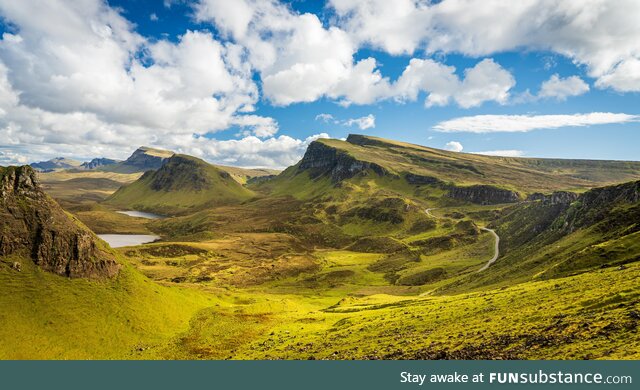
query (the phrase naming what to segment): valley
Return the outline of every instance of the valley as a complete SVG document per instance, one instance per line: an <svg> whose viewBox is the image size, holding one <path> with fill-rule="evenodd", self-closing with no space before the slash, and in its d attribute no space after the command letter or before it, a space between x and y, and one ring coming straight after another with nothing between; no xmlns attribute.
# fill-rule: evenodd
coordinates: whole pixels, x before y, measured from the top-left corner
<svg viewBox="0 0 640 390"><path fill-rule="evenodd" d="M283 171L216 166L194 157L141 147L126 161L95 161L91 168L79 168L79 164L36 174L29 168L17 175L2 167L3 234L0 238L0 284L7 290L0 298L2 326L0 359L63 359L72 358L121 359L640 359L640 338L637 332L640 315L640 162L492 157L446 151L363 135L350 135L346 140L320 139L311 143L301 161ZM52 248L53 267L46 268L33 248L47 225L51 235L92 249L84 256L72 254L80 269L92 271L74 275ZM57 210L49 226L43 222L41 208ZM33 213L33 226L20 222Z"/></svg>

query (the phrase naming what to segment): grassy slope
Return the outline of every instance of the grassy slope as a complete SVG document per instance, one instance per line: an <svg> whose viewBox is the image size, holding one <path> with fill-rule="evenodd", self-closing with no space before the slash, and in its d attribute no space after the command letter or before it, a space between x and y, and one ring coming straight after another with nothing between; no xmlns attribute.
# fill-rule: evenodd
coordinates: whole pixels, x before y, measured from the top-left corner
<svg viewBox="0 0 640 390"><path fill-rule="evenodd" d="M516 158L495 157L452 152L372 137L364 137L364 145L356 145L348 142L332 139L322 139L317 141L346 152L360 160L376 163L396 173L410 172L416 174L436 177L447 182L452 182L457 185L488 184L522 191L528 193L539 191L548 192L555 190L582 189L632 180L640 178L640 162Z"/></svg>
<svg viewBox="0 0 640 390"><path fill-rule="evenodd" d="M103 282L64 278L40 270L31 261L13 257L0 261L0 284L4 290L0 297L0 321L3 325L0 329L0 359L124 359L144 357L147 352L142 351L163 343L182 330L187 329L190 318L199 310L211 304L208 297L201 293L172 287L163 287L147 279L129 266L124 266L116 280ZM21 261L22 271L18 272L8 267L11 261Z"/></svg>
<svg viewBox="0 0 640 390"><path fill-rule="evenodd" d="M107 204L123 208L149 211L169 215L195 211L207 207L228 203L237 203L252 197L253 193L231 178L229 174L223 174L221 170L201 160L186 156L174 156L160 170L148 173L135 182L120 189L107 200ZM170 182L165 185L160 182L168 178ZM160 189L154 189L155 184L159 184ZM189 167L183 168L187 163Z"/></svg>

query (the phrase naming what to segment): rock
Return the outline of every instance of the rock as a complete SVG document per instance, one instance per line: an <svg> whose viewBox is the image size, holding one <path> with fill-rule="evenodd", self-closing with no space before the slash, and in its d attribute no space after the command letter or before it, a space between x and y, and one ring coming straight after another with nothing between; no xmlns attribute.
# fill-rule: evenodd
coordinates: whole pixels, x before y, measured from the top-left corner
<svg viewBox="0 0 640 390"><path fill-rule="evenodd" d="M86 162L81 164L82 169L90 169L88 170L94 169L105 166L112 165L119 163L121 161L105 158L95 158L88 162Z"/></svg>
<svg viewBox="0 0 640 390"><path fill-rule="evenodd" d="M404 176L406 180L409 184L418 185L435 185L444 184L440 179L433 177L409 173Z"/></svg>
<svg viewBox="0 0 640 390"><path fill-rule="evenodd" d="M21 263L17 262L13 262L11 268L19 272L22 270L22 266Z"/></svg>
<svg viewBox="0 0 640 390"><path fill-rule="evenodd" d="M155 149L147 147L139 147L129 158L123 162L123 165L143 171L156 170L162 167L165 163L173 154L172 152L164 150Z"/></svg>
<svg viewBox="0 0 640 390"><path fill-rule="evenodd" d="M555 205L566 205L570 204L578 199L579 195L575 193L566 191L556 191L549 195L547 195L540 193L534 193L528 196L526 200L529 201L540 201L546 204Z"/></svg>
<svg viewBox="0 0 640 390"><path fill-rule="evenodd" d="M366 174L371 171L380 176L385 176L391 174L385 168L375 163L366 161L361 161L344 151L332 147L320 141L314 141L309 146L304 156L299 165L298 169L302 171L307 170L311 171L313 177L318 177L324 174L330 175L332 182L336 183L351 178L359 174Z"/></svg>
<svg viewBox="0 0 640 390"><path fill-rule="evenodd" d="M452 198L466 201L472 203L484 205L500 204L505 203L513 203L521 201L520 194L514 191L503 189L489 185L473 185L466 187L450 186L449 191L446 196Z"/></svg>
<svg viewBox="0 0 640 390"><path fill-rule="evenodd" d="M86 277L95 278L112 277L118 274L120 266L116 261L113 253L98 248L96 235L66 214L59 205L43 192L38 182L35 172L30 166L0 168L0 257L14 254L28 256L42 269L61 275L72 277Z"/></svg>

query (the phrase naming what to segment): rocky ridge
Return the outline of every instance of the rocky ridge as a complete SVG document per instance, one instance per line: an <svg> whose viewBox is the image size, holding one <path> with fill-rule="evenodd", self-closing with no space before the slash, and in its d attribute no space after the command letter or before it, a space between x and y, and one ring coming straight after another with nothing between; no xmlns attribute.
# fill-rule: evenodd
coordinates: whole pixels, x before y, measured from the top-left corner
<svg viewBox="0 0 640 390"><path fill-rule="evenodd" d="M97 242L97 237L89 230L68 216L57 203L47 196L41 189L34 169L28 166L0 168L0 256L4 257L13 255L30 257L36 265L45 270L60 275L75 278L81 277L92 278L109 278L118 275L120 266L107 248L100 248Z"/></svg>

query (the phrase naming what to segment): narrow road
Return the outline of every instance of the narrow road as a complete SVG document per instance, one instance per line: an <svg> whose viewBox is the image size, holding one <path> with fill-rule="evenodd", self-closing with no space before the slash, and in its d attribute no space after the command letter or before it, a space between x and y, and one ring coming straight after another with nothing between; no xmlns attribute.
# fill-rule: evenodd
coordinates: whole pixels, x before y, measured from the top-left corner
<svg viewBox="0 0 640 390"><path fill-rule="evenodd" d="M484 266L477 271L477 272L481 272L485 270L498 259L499 255L499 248L500 238L497 234L493 229L485 228L484 227L480 229L489 232L495 237L494 254L493 258L488 261Z"/></svg>
<svg viewBox="0 0 640 390"><path fill-rule="evenodd" d="M485 270L498 259L500 254L499 249L500 238L494 230L492 229L482 227L479 229L490 232L495 238L494 251L494 256L481 268L476 272L481 272ZM431 213L431 210L435 210L435 208L429 208L425 209L425 213L430 217L437 219L439 218Z"/></svg>

